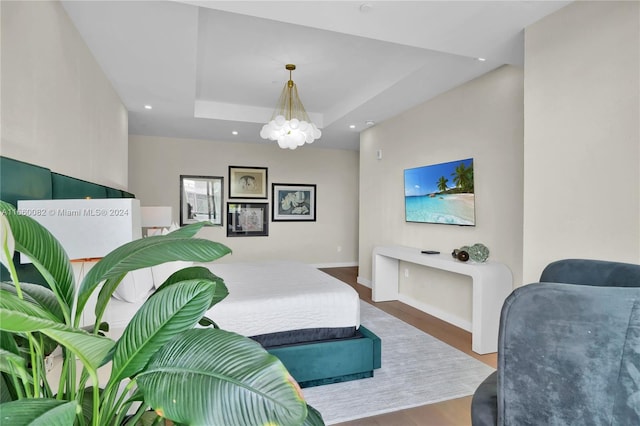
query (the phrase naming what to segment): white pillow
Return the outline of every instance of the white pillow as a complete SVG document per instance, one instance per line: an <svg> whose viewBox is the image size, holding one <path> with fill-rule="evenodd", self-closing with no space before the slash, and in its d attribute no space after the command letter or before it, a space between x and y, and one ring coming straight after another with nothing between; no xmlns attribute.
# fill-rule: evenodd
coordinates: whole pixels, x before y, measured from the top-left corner
<svg viewBox="0 0 640 426"><path fill-rule="evenodd" d="M153 284L156 289L160 287L166 280L170 275L179 270L188 267L193 266L194 263L189 261L173 261L150 267L153 275Z"/></svg>
<svg viewBox="0 0 640 426"><path fill-rule="evenodd" d="M175 222L172 222L171 226L168 228L163 228L161 232L161 235L166 235L180 228Z"/></svg>
<svg viewBox="0 0 640 426"><path fill-rule="evenodd" d="M125 276L113 293L113 297L119 300L131 303L137 303L145 300L149 293L154 288L154 284L152 272L150 268L144 268L130 272Z"/></svg>

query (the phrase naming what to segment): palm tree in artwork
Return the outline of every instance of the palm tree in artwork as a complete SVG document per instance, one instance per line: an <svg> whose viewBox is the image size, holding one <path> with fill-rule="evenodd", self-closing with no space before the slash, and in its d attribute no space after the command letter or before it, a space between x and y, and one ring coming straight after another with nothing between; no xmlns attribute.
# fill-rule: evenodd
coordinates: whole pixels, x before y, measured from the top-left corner
<svg viewBox="0 0 640 426"><path fill-rule="evenodd" d="M437 184L439 191L443 192L447 190L447 187L448 179L447 179L443 176L441 176L438 181Z"/></svg>
<svg viewBox="0 0 640 426"><path fill-rule="evenodd" d="M472 166L466 167L464 163L460 163L455 169L454 173L452 173L454 184L464 192L474 192L473 170Z"/></svg>

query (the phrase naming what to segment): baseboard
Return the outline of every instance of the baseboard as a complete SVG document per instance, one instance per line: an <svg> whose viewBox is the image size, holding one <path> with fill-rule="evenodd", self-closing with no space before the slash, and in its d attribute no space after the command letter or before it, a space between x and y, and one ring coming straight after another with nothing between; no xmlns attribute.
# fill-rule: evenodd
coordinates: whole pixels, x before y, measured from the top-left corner
<svg viewBox="0 0 640 426"><path fill-rule="evenodd" d="M372 288L372 283L369 279L359 276L357 278L357 283L365 286L369 288Z"/></svg>
<svg viewBox="0 0 640 426"><path fill-rule="evenodd" d="M399 301L422 311L469 332L472 332L472 324L468 321L451 314L433 306L419 301L403 294L399 294L398 299Z"/></svg>
<svg viewBox="0 0 640 426"><path fill-rule="evenodd" d="M310 265L318 269L323 268L329 268L350 267L355 267L359 266L357 261L352 261L354 262L346 262L326 263L314 264Z"/></svg>

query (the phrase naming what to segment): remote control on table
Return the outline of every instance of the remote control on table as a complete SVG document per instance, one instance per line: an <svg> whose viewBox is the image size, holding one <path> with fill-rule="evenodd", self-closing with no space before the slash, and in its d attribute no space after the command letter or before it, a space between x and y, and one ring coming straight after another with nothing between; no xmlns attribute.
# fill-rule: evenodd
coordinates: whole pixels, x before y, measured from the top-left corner
<svg viewBox="0 0 640 426"><path fill-rule="evenodd" d="M425 250L421 251L421 253L426 254L440 254L440 252L439 251L431 250Z"/></svg>

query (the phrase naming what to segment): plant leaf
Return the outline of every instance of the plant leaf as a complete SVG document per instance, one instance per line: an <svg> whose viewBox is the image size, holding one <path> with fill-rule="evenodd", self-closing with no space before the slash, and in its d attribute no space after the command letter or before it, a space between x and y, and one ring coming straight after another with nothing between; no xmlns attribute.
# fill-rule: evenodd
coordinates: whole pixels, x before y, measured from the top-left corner
<svg viewBox="0 0 640 426"><path fill-rule="evenodd" d="M203 221L184 226L177 229L167 234L173 237L187 238L191 238L195 236L200 229L206 226L214 226L211 222L207 221Z"/></svg>
<svg viewBox="0 0 640 426"><path fill-rule="evenodd" d="M27 368L25 359L21 356L13 353L4 349L0 349L0 371L10 374L16 377L20 377L30 383L33 383L33 379Z"/></svg>
<svg viewBox="0 0 640 426"><path fill-rule="evenodd" d="M209 327L216 328L220 328L217 323L216 323L212 320L209 318L205 316L204 316L199 320L198 325L204 328Z"/></svg>
<svg viewBox="0 0 640 426"><path fill-rule="evenodd" d="M20 285L24 299L36 304L57 318L60 322L64 322L65 320L63 312L58 303L55 294L50 289L40 285L28 283L20 283ZM3 289L11 292L17 295L16 287L11 283L6 283L2 282L0 286Z"/></svg>
<svg viewBox="0 0 640 426"><path fill-rule="evenodd" d="M86 333L85 331L78 329L44 318L17 311L4 308L0 308L0 329L12 332L33 332L37 331L48 336L65 347L73 352L83 363L87 368L95 371L101 366L103 361L115 343L113 340L103 337ZM3 303L6 296L0 298Z"/></svg>
<svg viewBox="0 0 640 426"><path fill-rule="evenodd" d="M10 270L9 266L13 261L13 257L15 249L15 242L10 226L9 222L6 217L4 213L0 213L0 263Z"/></svg>
<svg viewBox="0 0 640 426"><path fill-rule="evenodd" d="M323 426L325 425L324 421L320 412L319 412L313 407L307 404L307 409L308 414L302 426Z"/></svg>
<svg viewBox="0 0 640 426"><path fill-rule="evenodd" d="M96 317L96 321L100 320L103 316L111 297L115 290L122 280L126 274L123 274L118 277L107 279L102 286L99 292L94 311Z"/></svg>
<svg viewBox="0 0 640 426"><path fill-rule="evenodd" d="M40 330L43 333L60 343L61 345L70 350L79 358L85 367L89 370L95 371L105 363L103 362L116 343L111 338L90 334L78 329L72 331L53 329Z"/></svg>
<svg viewBox="0 0 640 426"><path fill-rule="evenodd" d="M164 426L168 424L164 419L158 420L158 415L154 412L148 411L142 414L142 415L136 424L136 426Z"/></svg>
<svg viewBox="0 0 640 426"><path fill-rule="evenodd" d="M109 332L110 327L108 323L106 322L102 322L96 326L95 324L83 326L79 328L91 334L98 334L104 336L104 332Z"/></svg>
<svg viewBox="0 0 640 426"><path fill-rule="evenodd" d="M215 284L213 297L210 308L211 307L225 298L229 293L223 279L215 275L212 271L207 268L199 266L195 266L182 269L169 276L165 282L161 284L153 294L149 297L153 297L162 291L174 284L183 281L197 279L205 279L211 281Z"/></svg>
<svg viewBox="0 0 640 426"><path fill-rule="evenodd" d="M24 314L30 317L39 318L47 321L47 324L61 325L66 323L65 322L43 308L28 295L23 293L25 299L20 299L15 292L15 288L11 285L8 291L3 285L0 289L0 308L3 308ZM58 344L46 335L41 335L38 329L34 329L33 337L41 341L41 349L46 356L54 351ZM15 335L15 342L19 347L28 348L27 340L23 336ZM12 344L3 337L2 342L3 346ZM7 346L4 348L13 351L15 346ZM4 328L5 324L0 324L0 329ZM9 333L2 333L4 335Z"/></svg>
<svg viewBox="0 0 640 426"><path fill-rule="evenodd" d="M18 399L16 390L13 382L10 380L8 375L0 372L0 408L2 403L12 401ZM0 417L1 415L1 408L0 410ZM20 383L18 386L22 386Z"/></svg>
<svg viewBox="0 0 640 426"><path fill-rule="evenodd" d="M214 291L215 283L204 280L191 280L174 284L154 297L148 299L136 313L125 329L115 348L110 381L119 381L125 378L134 376L145 366L156 351L170 340L177 334L194 327L210 305L211 298Z"/></svg>
<svg viewBox="0 0 640 426"><path fill-rule="evenodd" d="M46 398L37 398L33 399L25 399L4 403L0 405L0 411L2 420L2 424L13 425L46 426L68 426L73 424L75 419L77 403L74 401L64 401Z"/></svg>
<svg viewBox="0 0 640 426"><path fill-rule="evenodd" d="M15 292L6 290L4 287L0 287L0 308L18 312L27 315L30 319L35 320L41 319L49 322L46 323L62 324L56 316L42 308L41 306L26 299L20 299ZM5 329L6 324L0 322L0 329ZM31 331L39 331L37 330L28 330Z"/></svg>
<svg viewBox="0 0 640 426"><path fill-rule="evenodd" d="M8 351L17 355L20 355L20 351L13 334L9 333L0 333L0 349Z"/></svg>
<svg viewBox="0 0 640 426"><path fill-rule="evenodd" d="M84 419L85 425L92 425L93 411L93 396L95 389L94 387L86 387L78 391L83 394L81 399L80 406L81 412ZM102 393L102 389L97 390L100 396Z"/></svg>
<svg viewBox="0 0 640 426"><path fill-rule="evenodd" d="M106 280L101 289L98 298L96 309L96 317L101 318L112 295L126 274L126 273L113 277ZM180 238L184 239L189 238L196 234L198 230L204 226L204 223L196 223L184 227L170 233L169 235L173 238ZM148 241L165 241L167 236L152 236L145 239ZM178 279L174 281L180 281L183 279ZM215 277L210 271L209 274ZM158 287L162 283L157 283Z"/></svg>
<svg viewBox="0 0 640 426"><path fill-rule="evenodd" d="M31 217L19 215L11 204L0 201L0 213L4 213L8 221L15 240L15 249L29 258L43 276L58 299L62 309L70 313L73 304L75 287L73 273L68 256L61 245L50 232Z"/></svg>
<svg viewBox="0 0 640 426"><path fill-rule="evenodd" d="M53 292L49 289L40 285L25 283L20 283L24 300L18 298L16 289L12 283L1 283L0 288L4 291L10 292L13 296L0 303L0 305L42 317L46 314L48 319L61 323L65 323L64 315ZM35 332L34 336L38 339L42 339L42 350L44 354L48 355L55 350L58 344L50 338ZM28 344L20 337L16 337L17 343L27 348ZM35 308L41 309L44 311L36 311ZM29 305L23 306L26 301ZM11 302L11 306L7 304ZM1 295L6 293L0 293Z"/></svg>
<svg viewBox="0 0 640 426"><path fill-rule="evenodd" d="M297 384L279 360L264 350L258 343L237 334L218 329L192 329L179 335L161 349L152 359L147 367L135 380L145 396L145 401L154 408L157 413L180 424L232 425L302 424L307 415L307 407Z"/></svg>
<svg viewBox="0 0 640 426"><path fill-rule="evenodd" d="M90 296L100 282L112 278L118 278L131 271L175 260L206 262L219 258L231 252L229 248L220 243L202 239L189 239L178 236L165 235L149 237L133 241L117 248L111 252L95 265L87 274L83 280L78 291L77 318L82 311ZM96 312L104 311L104 306L96 305ZM104 298L100 303L104 304L108 303L108 298Z"/></svg>

